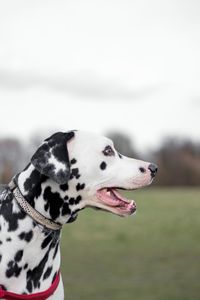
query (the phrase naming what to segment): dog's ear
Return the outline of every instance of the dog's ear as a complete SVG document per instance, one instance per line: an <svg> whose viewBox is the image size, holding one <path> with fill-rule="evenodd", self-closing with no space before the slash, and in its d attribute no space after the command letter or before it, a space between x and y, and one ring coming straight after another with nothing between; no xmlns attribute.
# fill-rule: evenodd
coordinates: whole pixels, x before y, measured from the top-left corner
<svg viewBox="0 0 200 300"><path fill-rule="evenodd" d="M57 132L47 139L44 142L38 149L32 157L31 162L38 171L42 174L52 179L59 184L64 184L69 180L70 174L70 167L69 156L67 146L67 142L74 137L74 131L65 133L61 132Z"/></svg>

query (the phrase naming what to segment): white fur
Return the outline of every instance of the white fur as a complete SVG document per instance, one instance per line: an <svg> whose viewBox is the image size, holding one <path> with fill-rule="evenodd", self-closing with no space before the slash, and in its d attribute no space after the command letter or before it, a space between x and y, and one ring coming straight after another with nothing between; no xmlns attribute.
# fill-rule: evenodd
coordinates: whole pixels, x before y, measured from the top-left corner
<svg viewBox="0 0 200 300"><path fill-rule="evenodd" d="M134 189L142 187L151 183L152 181L151 173L149 169L149 163L123 156L120 158L118 153L114 148L113 142L108 138L90 133L80 131L76 131L75 136L67 144L70 161L75 158L77 162L74 167L79 169L80 175L79 179L74 178L69 181L69 188L67 192L71 197L75 197L80 194L82 199L77 205L72 205L71 209L81 209L90 206L98 207L116 213L115 208L108 207L97 198L96 194L99 189L111 187L120 187L126 189ZM34 236L29 244L19 240L18 235L22 230L28 230L32 229L32 219L28 216L24 219L19 221L19 228L15 231L11 233L12 241L9 249L7 244L0 246L3 251L2 260L5 266L7 266L11 257L13 257L18 249L24 248L24 253L23 260L27 261L30 269L38 264L41 258L41 244L44 237L40 229L40 226L36 226L33 230ZM52 192L58 192L64 200L66 192L62 191L57 183L50 179L41 185L42 191L35 203L35 208L42 214L50 219L49 213L44 208L45 202L43 198L43 193L47 185L51 187ZM6 270L0 270L1 284L4 284L13 291L17 293L23 290L26 283L25 273L20 278L20 283L16 277L6 278L4 275ZM24 183L34 169L33 165L30 165L28 169L20 173L18 180L19 188L25 197L27 192L24 189ZM51 251L47 262L45 266L45 270L52 265L54 271L60 269L60 250L53 260L53 251ZM48 300L64 300L64 292L62 280L54 294ZM57 161L51 152L51 156L48 163L54 164L56 174L60 169L65 170L65 165L61 162ZM2 216L0 216L1 236L6 239L8 229ZM115 154L114 156L104 156L103 151L107 145L111 146ZM49 277L48 280L42 282L39 291L47 289L51 283ZM85 184L85 188L78 193L76 187L77 183ZM65 216L60 215L57 221L64 224L67 221ZM99 165L104 161L106 164L106 169L102 170ZM15 202L13 211L18 212L19 208ZM141 172L140 167L144 168L145 172Z"/></svg>

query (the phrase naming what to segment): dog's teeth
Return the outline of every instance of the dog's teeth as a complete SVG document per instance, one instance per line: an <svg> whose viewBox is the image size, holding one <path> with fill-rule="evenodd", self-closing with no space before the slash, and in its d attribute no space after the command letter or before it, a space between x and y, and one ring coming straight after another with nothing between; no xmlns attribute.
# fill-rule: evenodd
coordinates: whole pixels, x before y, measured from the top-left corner
<svg viewBox="0 0 200 300"><path fill-rule="evenodd" d="M134 206L135 205L135 201L133 199L130 203L132 203L130 204Z"/></svg>

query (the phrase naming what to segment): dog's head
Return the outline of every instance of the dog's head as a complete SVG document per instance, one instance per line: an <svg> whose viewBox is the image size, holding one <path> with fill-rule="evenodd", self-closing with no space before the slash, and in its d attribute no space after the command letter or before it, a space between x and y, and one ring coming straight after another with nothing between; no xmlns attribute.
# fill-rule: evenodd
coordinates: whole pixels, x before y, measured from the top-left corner
<svg viewBox="0 0 200 300"><path fill-rule="evenodd" d="M46 139L33 156L31 162L38 171L48 177L54 182L54 186L58 186L62 191L62 197L66 203L70 206L71 211L77 211L86 207L92 207L108 211L121 216L129 215L135 212L136 206L134 201L129 201L120 195L118 189L129 190L134 190L150 184L155 176L157 171L157 166L150 163L123 156L122 154L118 153L110 139L90 133L79 131L73 131L65 133L57 133Z"/></svg>

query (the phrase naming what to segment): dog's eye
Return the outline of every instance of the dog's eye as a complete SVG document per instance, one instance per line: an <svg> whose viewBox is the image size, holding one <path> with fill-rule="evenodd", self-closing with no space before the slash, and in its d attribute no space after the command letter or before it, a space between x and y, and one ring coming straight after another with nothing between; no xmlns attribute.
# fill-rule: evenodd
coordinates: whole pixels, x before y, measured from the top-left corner
<svg viewBox="0 0 200 300"><path fill-rule="evenodd" d="M114 156L115 154L114 150L110 147L112 146L106 146L104 150L103 149L103 154L106 156Z"/></svg>

